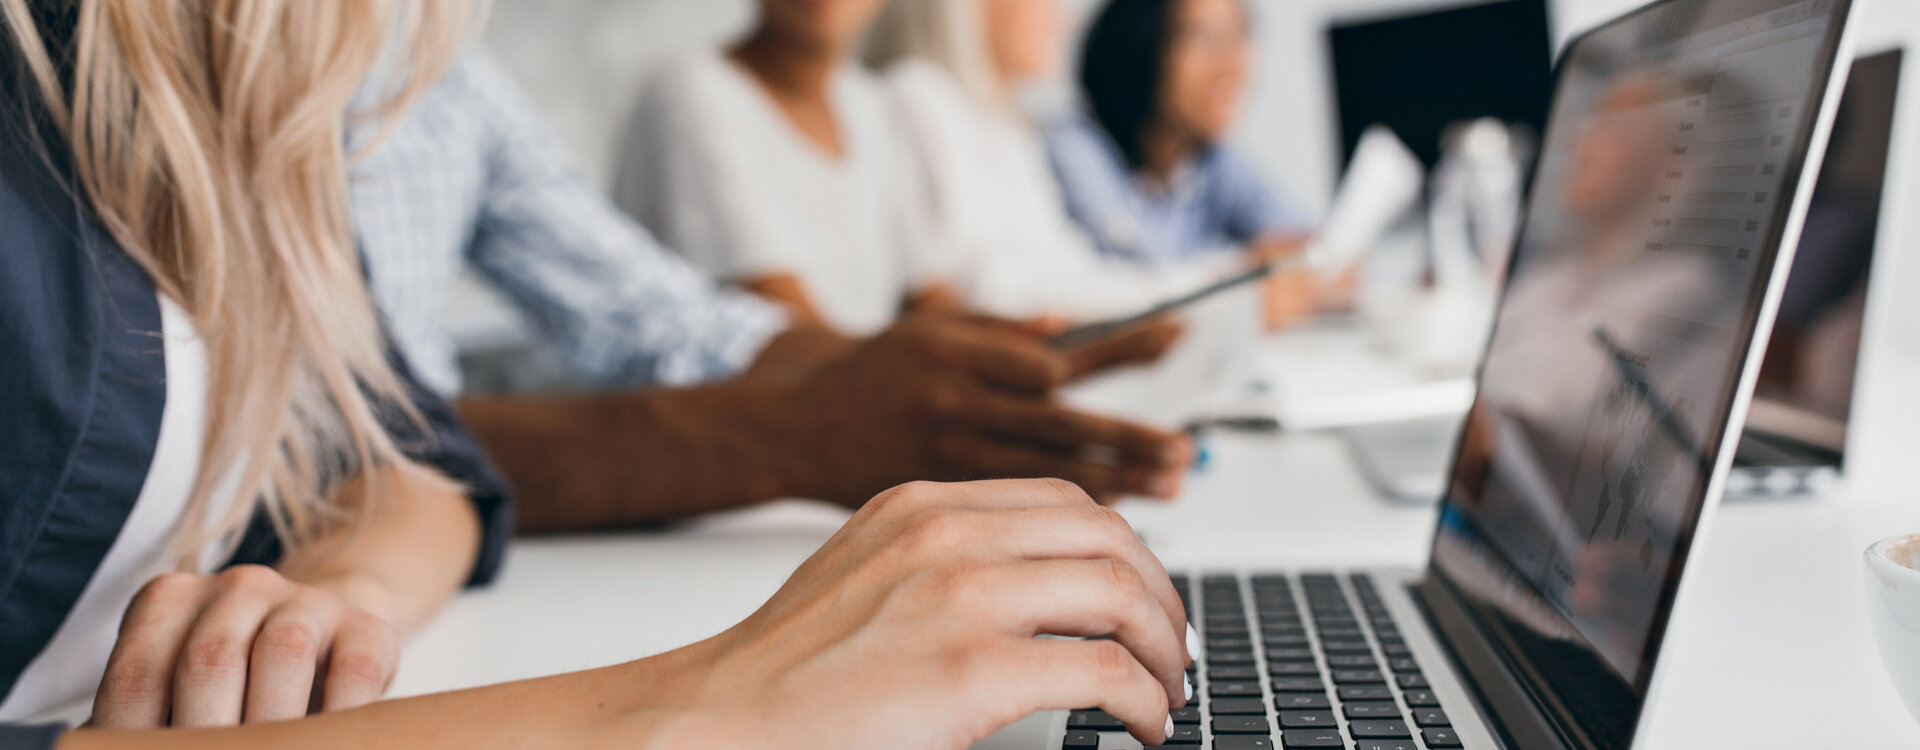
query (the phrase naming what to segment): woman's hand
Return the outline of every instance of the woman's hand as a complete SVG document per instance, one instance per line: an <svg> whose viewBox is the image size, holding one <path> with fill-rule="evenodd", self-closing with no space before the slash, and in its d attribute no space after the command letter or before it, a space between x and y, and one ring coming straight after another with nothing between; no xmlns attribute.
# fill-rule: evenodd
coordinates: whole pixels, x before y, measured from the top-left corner
<svg viewBox="0 0 1920 750"><path fill-rule="evenodd" d="M365 580L341 580L311 586L288 580L271 568L239 565L211 577L177 573L156 577L135 597L126 614L95 703L92 726L103 728L206 727L297 718L315 712L352 708L379 700L391 681L398 661L400 639L391 617L375 612L387 608L381 585Z"/></svg>
<svg viewBox="0 0 1920 750"><path fill-rule="evenodd" d="M963 748L1033 711L1098 706L1124 721L1131 734L1148 744L1163 742L1171 725L1168 712L1189 700L1187 626L1181 604L1162 567L1122 518L1059 479L946 484L911 484L874 497L750 619L684 654L681 679L664 680L718 724L701 732L714 746L831 748ZM1111 636L1111 640L1038 639L1038 635Z"/></svg>

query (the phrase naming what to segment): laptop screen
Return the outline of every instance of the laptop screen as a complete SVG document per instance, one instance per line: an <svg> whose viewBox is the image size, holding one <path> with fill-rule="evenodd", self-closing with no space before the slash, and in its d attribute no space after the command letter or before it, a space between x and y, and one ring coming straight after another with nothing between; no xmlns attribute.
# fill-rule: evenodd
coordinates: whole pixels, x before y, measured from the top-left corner
<svg viewBox="0 0 1920 750"><path fill-rule="evenodd" d="M1562 56L1541 155L1468 424L1461 438L1433 552L1433 572L1460 594L1513 671L1570 738L1587 747L1624 748L1630 743L1689 543L1716 468L1839 42L1847 0L1677 0L1655 4L1581 36Z"/></svg>
<svg viewBox="0 0 1920 750"><path fill-rule="evenodd" d="M1767 352L1746 427L1748 438L1737 457L1754 466L1842 465L1865 314L1867 286L1874 256L1903 54L1896 50L1861 58L1852 65Z"/></svg>

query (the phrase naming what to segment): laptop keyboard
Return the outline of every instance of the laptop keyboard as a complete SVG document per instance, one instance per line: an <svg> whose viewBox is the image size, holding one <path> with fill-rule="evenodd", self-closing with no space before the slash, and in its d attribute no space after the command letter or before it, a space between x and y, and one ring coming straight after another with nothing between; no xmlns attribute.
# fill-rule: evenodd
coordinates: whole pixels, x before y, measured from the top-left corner
<svg viewBox="0 0 1920 750"><path fill-rule="evenodd" d="M1202 653L1189 672L1197 697L1173 716L1177 730L1167 746L1210 747L1217 750L1328 749L1353 750L1443 750L1462 746L1370 577L1360 573L1344 578L1327 573L1295 576L1277 575L1208 575L1198 579L1176 574L1173 581L1203 642ZM1096 709L1071 712L1062 750L1098 750L1102 733L1125 733L1118 720Z"/></svg>

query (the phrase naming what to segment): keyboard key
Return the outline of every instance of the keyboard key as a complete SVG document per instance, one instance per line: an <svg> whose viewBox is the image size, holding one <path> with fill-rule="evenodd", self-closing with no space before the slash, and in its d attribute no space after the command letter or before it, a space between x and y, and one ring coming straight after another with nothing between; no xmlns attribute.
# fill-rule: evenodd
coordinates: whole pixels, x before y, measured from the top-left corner
<svg viewBox="0 0 1920 750"><path fill-rule="evenodd" d="M1266 648L1271 649L1304 648L1309 646L1309 639L1303 633L1289 635L1267 636L1263 642Z"/></svg>
<svg viewBox="0 0 1920 750"><path fill-rule="evenodd" d="M1438 708L1418 708L1413 711L1414 723L1421 727L1438 727L1447 726L1451 723L1445 712Z"/></svg>
<svg viewBox="0 0 1920 750"><path fill-rule="evenodd" d="M1383 643L1382 647L1382 651L1390 658L1410 655L1410 648L1403 643Z"/></svg>
<svg viewBox="0 0 1920 750"><path fill-rule="evenodd" d="M1203 735L1201 729L1198 725L1176 725L1174 732L1162 746L1176 746L1197 747L1203 740Z"/></svg>
<svg viewBox="0 0 1920 750"><path fill-rule="evenodd" d="M1338 728L1338 723L1336 717L1330 710L1292 710L1279 712L1279 724L1285 728Z"/></svg>
<svg viewBox="0 0 1920 750"><path fill-rule="evenodd" d="M1457 734L1451 728L1430 728L1422 731L1422 736L1426 744L1432 748L1460 748L1462 744Z"/></svg>
<svg viewBox="0 0 1920 750"><path fill-rule="evenodd" d="M1408 657L1390 658L1388 663L1391 670L1397 673L1406 672L1415 672L1420 671L1417 662L1413 659Z"/></svg>
<svg viewBox="0 0 1920 750"><path fill-rule="evenodd" d="M1097 750L1099 746L1099 733L1089 730L1070 730L1065 733L1065 738L1062 745L1063 750Z"/></svg>
<svg viewBox="0 0 1920 750"><path fill-rule="evenodd" d="M1391 739L1383 740L1375 739L1373 740L1363 740L1358 743L1357 750L1419 750L1412 739Z"/></svg>
<svg viewBox="0 0 1920 750"><path fill-rule="evenodd" d="M1187 706L1171 712L1170 716L1176 725L1185 724L1199 724L1202 718L1198 700Z"/></svg>
<svg viewBox="0 0 1920 750"><path fill-rule="evenodd" d="M1396 679L1400 687L1404 689L1420 689L1429 688L1430 684L1422 674L1417 673L1406 673L1398 675Z"/></svg>
<svg viewBox="0 0 1920 750"><path fill-rule="evenodd" d="M1290 662L1274 662L1269 664L1268 673L1276 677L1287 676L1320 676L1319 666L1311 662Z"/></svg>
<svg viewBox="0 0 1920 750"><path fill-rule="evenodd" d="M1404 722L1396 720L1362 720L1349 723L1349 730L1355 739L1369 739L1373 738L1390 739L1411 738L1410 730Z"/></svg>
<svg viewBox="0 0 1920 750"><path fill-rule="evenodd" d="M1371 654L1371 649L1364 640L1327 640L1322 642L1322 650L1329 654L1342 653L1352 653Z"/></svg>
<svg viewBox="0 0 1920 750"><path fill-rule="evenodd" d="M1104 711L1094 710L1072 712L1069 717L1067 725L1069 729L1080 729L1096 731L1124 731L1124 726L1122 722Z"/></svg>
<svg viewBox="0 0 1920 750"><path fill-rule="evenodd" d="M1381 683L1385 681L1385 675L1377 670L1334 670L1331 677L1335 683L1340 685L1374 683Z"/></svg>
<svg viewBox="0 0 1920 750"><path fill-rule="evenodd" d="M1207 671L1209 681L1232 681L1255 680L1259 679L1259 670L1256 664L1245 664L1243 665L1230 665L1210 666Z"/></svg>
<svg viewBox="0 0 1920 750"><path fill-rule="evenodd" d="M1210 682L1209 687L1209 695L1214 698L1233 697L1260 697L1262 693L1259 683L1255 681L1229 681L1225 682Z"/></svg>
<svg viewBox="0 0 1920 750"><path fill-rule="evenodd" d="M1314 677L1275 677L1271 681L1274 692L1325 692L1325 686L1321 679Z"/></svg>
<svg viewBox="0 0 1920 750"><path fill-rule="evenodd" d="M1400 719L1401 715L1397 705L1390 701L1372 701L1370 702L1348 702L1343 705L1343 711L1346 718L1355 720L1364 719Z"/></svg>
<svg viewBox="0 0 1920 750"><path fill-rule="evenodd" d="M1265 716L1237 716L1216 716L1212 722L1212 731L1216 734L1254 734L1265 735L1270 734L1271 728Z"/></svg>
<svg viewBox="0 0 1920 750"><path fill-rule="evenodd" d="M1366 669L1377 670L1378 666L1371 656L1355 654L1330 655L1327 660L1329 666L1338 669Z"/></svg>
<svg viewBox="0 0 1920 750"><path fill-rule="evenodd" d="M1315 654L1311 649L1303 648L1269 648L1267 652L1268 662L1299 661L1311 662L1315 660Z"/></svg>
<svg viewBox="0 0 1920 750"><path fill-rule="evenodd" d="M1217 650L1224 651L1231 651L1250 650L1253 644L1251 640L1243 636L1222 637L1218 633L1207 636L1205 647L1209 652Z"/></svg>
<svg viewBox="0 0 1920 750"><path fill-rule="evenodd" d="M1436 707L1440 705L1436 696L1429 690L1420 689L1416 690L1407 690L1402 693L1408 706L1413 707Z"/></svg>
<svg viewBox="0 0 1920 750"><path fill-rule="evenodd" d="M1250 651L1233 651L1207 652L1204 657L1209 666L1220 664L1251 664L1255 662L1254 654Z"/></svg>
<svg viewBox="0 0 1920 750"><path fill-rule="evenodd" d="M1346 746L1344 738L1337 729L1293 729L1282 732L1282 742L1284 747L1290 750L1298 749L1335 748L1343 750Z"/></svg>
<svg viewBox="0 0 1920 750"><path fill-rule="evenodd" d="M1284 711L1310 709L1328 709L1331 705L1327 695L1323 693L1276 693L1274 700L1275 710Z"/></svg>
<svg viewBox="0 0 1920 750"><path fill-rule="evenodd" d="M1337 691L1341 701L1376 701L1391 700L1393 696L1391 690L1384 685L1352 685L1340 686Z"/></svg>
<svg viewBox="0 0 1920 750"><path fill-rule="evenodd" d="M1212 701L1209 707L1214 716L1233 715L1266 715L1266 709L1263 703L1258 697L1253 698L1219 698Z"/></svg>
<svg viewBox="0 0 1920 750"><path fill-rule="evenodd" d="M1275 746L1271 738L1254 735L1224 735L1215 737L1213 746L1214 750L1272 750Z"/></svg>

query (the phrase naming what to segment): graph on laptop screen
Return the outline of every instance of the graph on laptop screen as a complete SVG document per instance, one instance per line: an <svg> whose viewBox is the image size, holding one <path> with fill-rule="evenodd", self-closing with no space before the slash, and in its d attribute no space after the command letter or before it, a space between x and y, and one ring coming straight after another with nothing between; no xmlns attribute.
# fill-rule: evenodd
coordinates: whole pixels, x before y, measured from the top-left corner
<svg viewBox="0 0 1920 750"><path fill-rule="evenodd" d="M1624 747L1637 718L1680 569L1719 452L1824 90L1844 0L1677 2L1650 7L1579 38L1562 59L1544 147L1475 403L1459 450L1434 549L1433 568L1468 600L1529 682L1597 747Z"/></svg>

